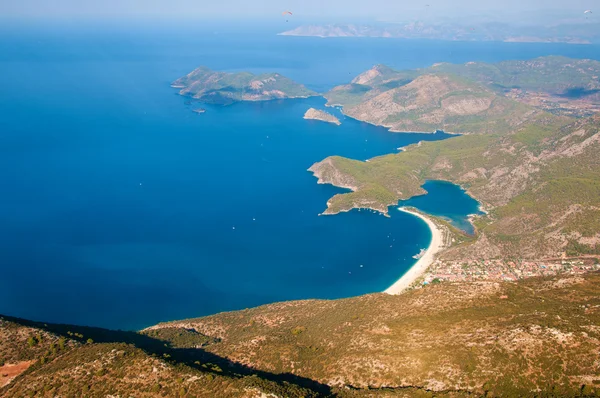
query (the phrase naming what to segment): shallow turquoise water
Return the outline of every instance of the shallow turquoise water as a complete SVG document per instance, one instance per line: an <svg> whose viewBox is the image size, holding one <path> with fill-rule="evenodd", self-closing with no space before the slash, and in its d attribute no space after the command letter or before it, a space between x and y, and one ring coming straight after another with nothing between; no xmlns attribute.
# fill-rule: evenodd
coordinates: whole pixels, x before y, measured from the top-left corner
<svg viewBox="0 0 600 398"><path fill-rule="evenodd" d="M413 256L431 240L430 231L415 217L395 211L390 219L364 210L332 216L319 216L330 196L343 191L317 182L306 169L329 154L367 159L423 139L442 139L443 135L396 134L346 118L340 127L301 118L309 107L324 108L323 98L238 104L227 107L209 107L203 116L191 112L195 105L176 95L168 83L202 63L216 69L276 70L317 89L341 83L375 63L384 62L397 67L420 67L439 61L494 60L573 51L573 47L509 45L371 40L333 41L235 33L212 35L187 28L151 31L147 28L27 28L0 35L0 179L3 188L0 203L0 313L57 322L76 323L126 329L143 327L160 321L202 315L289 299L342 297L385 290L411 266ZM459 222L474 208L468 196L450 189L438 190L433 185L429 195L412 200L414 206Z"/></svg>
<svg viewBox="0 0 600 398"><path fill-rule="evenodd" d="M475 231L468 218L469 215L480 214L479 203L474 199L468 196L462 188L456 185L446 181L427 181L422 187L428 192L424 195L416 196L408 200L398 202L400 206L411 206L419 209L426 213L441 217L447 219L453 225L471 234Z"/></svg>

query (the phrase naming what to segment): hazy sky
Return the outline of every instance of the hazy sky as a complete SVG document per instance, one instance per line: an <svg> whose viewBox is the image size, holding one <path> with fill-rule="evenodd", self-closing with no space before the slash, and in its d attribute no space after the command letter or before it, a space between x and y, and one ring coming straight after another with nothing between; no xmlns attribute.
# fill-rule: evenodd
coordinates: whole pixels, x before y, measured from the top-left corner
<svg viewBox="0 0 600 398"><path fill-rule="evenodd" d="M185 17L238 18L242 17L267 18L271 16L281 15L281 11L290 10L299 18L308 18L335 19L365 17L370 18L401 18L407 16L420 16L424 13L454 16L464 13L475 13L501 10L512 13L538 11L542 12L563 9L581 12L586 9L593 9L598 0L451 0L272 0L93 0L0 0L0 17L37 17L65 18L88 17L167 17L172 18Z"/></svg>

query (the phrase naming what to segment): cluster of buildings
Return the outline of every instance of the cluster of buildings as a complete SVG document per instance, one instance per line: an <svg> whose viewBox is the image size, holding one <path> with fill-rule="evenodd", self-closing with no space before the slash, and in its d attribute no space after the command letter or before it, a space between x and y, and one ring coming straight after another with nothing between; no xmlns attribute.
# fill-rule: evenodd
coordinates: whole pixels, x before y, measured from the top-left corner
<svg viewBox="0 0 600 398"><path fill-rule="evenodd" d="M424 275L423 284L427 284L445 281L475 281L480 280L513 281L530 277L547 276L562 274L576 274L600 270L600 262L598 258L576 258L574 259L562 259L531 261L523 260L512 261L503 259L458 261L444 261L436 260Z"/></svg>

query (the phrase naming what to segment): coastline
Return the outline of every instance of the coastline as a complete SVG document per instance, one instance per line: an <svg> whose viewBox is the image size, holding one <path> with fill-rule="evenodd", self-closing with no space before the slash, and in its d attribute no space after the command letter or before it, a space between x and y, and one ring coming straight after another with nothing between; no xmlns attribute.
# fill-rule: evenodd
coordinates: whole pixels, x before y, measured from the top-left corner
<svg viewBox="0 0 600 398"><path fill-rule="evenodd" d="M402 293L404 291L414 283L419 277L423 275L429 266L433 263L435 256L443 247L444 241L442 232L430 218L418 212L410 210L404 207L400 207L399 210L418 217L426 223L431 231L432 237L430 242L424 254L404 275L383 292L385 293L394 295Z"/></svg>
<svg viewBox="0 0 600 398"><path fill-rule="evenodd" d="M393 127L387 126L383 124L378 124L361 119L356 118L345 113L344 110L344 106L340 104L327 102L324 107L330 107L339 108L342 115L353 120L371 125L377 127L381 127L387 130L388 132L396 134L435 134L439 131L445 134L457 136L466 135L470 133L461 133L449 132L442 130L437 129L434 131L412 131L394 130ZM329 101L324 94L319 95ZM408 146L413 145L409 144Z"/></svg>
<svg viewBox="0 0 600 398"><path fill-rule="evenodd" d="M342 124L337 117L327 112L313 108L307 110L302 119L309 120L315 120L333 124L338 126Z"/></svg>

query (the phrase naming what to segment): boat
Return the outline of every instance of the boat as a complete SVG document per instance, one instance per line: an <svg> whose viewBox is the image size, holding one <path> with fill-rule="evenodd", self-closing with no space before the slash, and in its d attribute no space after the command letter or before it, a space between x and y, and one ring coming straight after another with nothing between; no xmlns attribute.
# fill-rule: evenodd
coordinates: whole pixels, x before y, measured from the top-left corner
<svg viewBox="0 0 600 398"><path fill-rule="evenodd" d="M419 259L425 255L426 251L426 249L421 249L419 253L413 256L411 256L415 259Z"/></svg>

